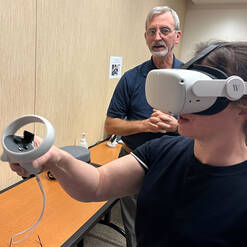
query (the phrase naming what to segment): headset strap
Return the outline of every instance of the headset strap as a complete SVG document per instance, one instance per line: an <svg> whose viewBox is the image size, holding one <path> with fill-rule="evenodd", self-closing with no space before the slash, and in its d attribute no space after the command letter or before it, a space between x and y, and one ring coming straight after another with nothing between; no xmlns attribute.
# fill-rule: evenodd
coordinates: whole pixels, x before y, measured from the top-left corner
<svg viewBox="0 0 247 247"><path fill-rule="evenodd" d="M200 52L194 57L186 63L181 66L182 69L191 69L190 67L195 63L197 62L206 56L211 52L217 48L218 48L224 45L226 43L224 42L216 42L218 43L214 43L210 45L204 49Z"/></svg>

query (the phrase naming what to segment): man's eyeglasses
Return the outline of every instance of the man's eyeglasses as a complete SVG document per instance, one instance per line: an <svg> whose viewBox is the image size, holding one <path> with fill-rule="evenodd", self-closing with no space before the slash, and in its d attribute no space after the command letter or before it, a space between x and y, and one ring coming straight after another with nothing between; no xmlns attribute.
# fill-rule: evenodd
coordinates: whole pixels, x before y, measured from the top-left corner
<svg viewBox="0 0 247 247"><path fill-rule="evenodd" d="M167 27L161 27L158 31L160 34L166 36L172 32L174 31ZM157 31L155 28L151 28L146 31L147 35L151 37L155 36L155 35Z"/></svg>

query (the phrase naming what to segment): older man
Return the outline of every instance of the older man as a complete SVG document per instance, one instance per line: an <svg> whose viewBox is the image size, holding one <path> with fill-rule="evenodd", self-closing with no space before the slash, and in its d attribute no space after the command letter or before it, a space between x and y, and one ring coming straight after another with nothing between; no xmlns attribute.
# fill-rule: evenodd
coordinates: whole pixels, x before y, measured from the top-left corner
<svg viewBox="0 0 247 247"><path fill-rule="evenodd" d="M145 37L146 43L152 55L151 59L126 72L120 80L114 92L107 112L107 116L105 122L105 129L108 134L115 134L121 136L124 143L120 153L119 157L126 155L139 146L149 140L163 136L164 134L171 135L175 135L177 128L177 122L176 118L170 115L151 108L146 99L145 94L145 83L147 74L154 69L163 69L178 68L183 63L176 59L173 53L174 46L179 43L181 36L179 17L174 10L166 6L154 7L147 16L145 26ZM127 247L132 247L136 246L135 232L134 225L136 206L136 196L121 199L122 216L126 232L126 237Z"/></svg>

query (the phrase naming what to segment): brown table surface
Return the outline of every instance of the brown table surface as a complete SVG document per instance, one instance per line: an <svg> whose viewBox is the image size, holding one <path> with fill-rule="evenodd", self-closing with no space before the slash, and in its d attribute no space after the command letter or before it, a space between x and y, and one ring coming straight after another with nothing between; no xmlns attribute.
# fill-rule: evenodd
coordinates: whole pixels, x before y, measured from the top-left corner
<svg viewBox="0 0 247 247"><path fill-rule="evenodd" d="M106 145L106 141L105 141L91 148L90 147L91 158L91 162L97 164L103 165L113 160L118 158L118 155L120 151L121 147L121 146L119 143L116 148L109 147Z"/></svg>
<svg viewBox="0 0 247 247"><path fill-rule="evenodd" d="M43 217L40 223L28 239L17 245L12 246L25 247L36 247L41 246L38 240L38 234L44 247L60 247L71 246L80 240L83 234L99 221L99 219L113 206L114 201L82 203L75 200L65 193L57 181L48 180L46 172L40 174L41 179L47 199L46 209ZM22 181L14 185L3 191L0 195L0 247L9 247L10 239L13 234L20 232L33 225L40 215L42 208L42 195L35 178L31 178L24 182ZM91 162L102 165L116 158L117 158L121 145L120 144L115 148L110 148L104 142L90 148Z"/></svg>

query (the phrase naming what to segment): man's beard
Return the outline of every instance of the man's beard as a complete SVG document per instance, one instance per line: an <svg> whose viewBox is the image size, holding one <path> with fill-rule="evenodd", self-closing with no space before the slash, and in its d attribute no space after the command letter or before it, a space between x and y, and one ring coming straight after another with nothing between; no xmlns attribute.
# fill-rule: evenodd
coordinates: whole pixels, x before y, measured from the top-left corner
<svg viewBox="0 0 247 247"><path fill-rule="evenodd" d="M168 49L164 41L159 41L157 42L153 42L150 51L153 56L162 57L167 55L168 53ZM164 49L160 51L155 51L153 50L154 46L163 46Z"/></svg>

